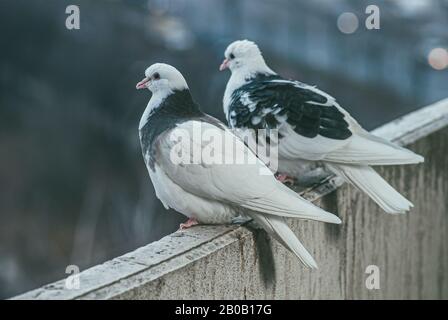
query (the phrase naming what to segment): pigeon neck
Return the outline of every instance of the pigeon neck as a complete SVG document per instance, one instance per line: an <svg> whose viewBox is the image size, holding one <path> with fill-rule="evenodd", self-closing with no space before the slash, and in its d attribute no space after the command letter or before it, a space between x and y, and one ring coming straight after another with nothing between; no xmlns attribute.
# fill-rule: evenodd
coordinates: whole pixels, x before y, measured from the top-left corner
<svg viewBox="0 0 448 320"><path fill-rule="evenodd" d="M151 98L142 116L139 126L139 131L148 123L150 118L156 117L154 118L181 119L185 119L202 115L199 106L194 101L188 89L181 90L177 90L164 92L156 92Z"/></svg>
<svg viewBox="0 0 448 320"><path fill-rule="evenodd" d="M152 113L154 113L155 110L159 108L159 107L167 97L173 93L173 91L169 90L160 90L153 93L151 98L148 103L141 118L139 125L139 130L141 130L146 123L147 123L148 119Z"/></svg>
<svg viewBox="0 0 448 320"><path fill-rule="evenodd" d="M253 79L260 75L264 75L268 76L277 75L273 70L268 67L262 58L256 63L248 64L247 66L241 67L235 70L233 70L225 91L223 100L223 104L224 114L227 115L229 106L231 102L231 96L234 91L247 83Z"/></svg>
<svg viewBox="0 0 448 320"><path fill-rule="evenodd" d="M244 79L249 79L253 77L258 74L264 74L271 75L276 74L273 70L268 67L264 60L262 56L258 57L251 60L252 61L248 61L242 66L233 72L232 75L234 74L238 77L240 77Z"/></svg>
<svg viewBox="0 0 448 320"><path fill-rule="evenodd" d="M277 74L274 71L268 67L262 58L247 64L233 71L230 80L230 82L235 89L251 80L259 75L266 75L268 76Z"/></svg>

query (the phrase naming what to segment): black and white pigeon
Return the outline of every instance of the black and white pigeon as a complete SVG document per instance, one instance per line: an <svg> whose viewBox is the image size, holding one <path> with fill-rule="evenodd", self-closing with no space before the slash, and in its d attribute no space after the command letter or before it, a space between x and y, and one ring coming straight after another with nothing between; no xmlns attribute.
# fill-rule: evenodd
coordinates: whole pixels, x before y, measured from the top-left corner
<svg viewBox="0 0 448 320"><path fill-rule="evenodd" d="M310 164L322 163L326 169L338 175L367 194L387 213L406 213L413 205L392 187L370 166L383 165L413 164L423 162L423 157L374 135L363 129L353 117L336 102L335 98L313 86L297 81L285 79L268 67L257 45L253 42L246 40L239 40L230 44L225 51L225 59L220 67L221 71L227 68L231 70L231 76L227 84L223 100L223 108L230 128L238 128L240 132L249 129L278 129L278 168L277 172L279 180L284 181L300 177Z"/></svg>
<svg viewBox="0 0 448 320"><path fill-rule="evenodd" d="M226 224L234 222L234 218L245 216L253 219L291 251L308 267L315 268L317 264L287 225L284 217L314 220L338 224L342 221L338 217L321 209L304 199L277 180L265 165L255 154L220 121L203 113L193 100L184 77L176 68L166 64L156 63L146 69L144 79L137 84L136 89L150 89L152 96L142 116L139 126L139 132L143 157L157 196L166 208L172 208L188 217L187 223L181 225L181 229L200 223L207 224ZM213 155L212 162L205 155ZM221 138L226 144L217 143Z"/></svg>

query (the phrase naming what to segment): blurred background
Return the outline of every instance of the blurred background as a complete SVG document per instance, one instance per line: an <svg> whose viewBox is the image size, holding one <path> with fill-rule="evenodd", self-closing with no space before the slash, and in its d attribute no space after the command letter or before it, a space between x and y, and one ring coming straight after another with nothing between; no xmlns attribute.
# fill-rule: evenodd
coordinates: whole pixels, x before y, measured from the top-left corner
<svg viewBox="0 0 448 320"><path fill-rule="evenodd" d="M150 92L136 91L135 85L142 77L145 68L155 62L166 62L178 67L185 76L195 98L207 112L223 120L222 97L229 73L218 73L224 50L232 40L246 38L257 41L271 67L282 75L316 85L331 94L368 129L372 129L399 116L448 96L448 0L388 0L381 1L315 0L78 0L0 0L0 298L5 298L65 277L65 267L70 264L78 265L82 270L158 239L174 231L185 218L178 213L166 211L156 198L141 156L137 130L140 117L150 97ZM65 8L71 4L79 5L81 19L80 30L67 30ZM372 3L380 8L380 30L367 30L365 8Z"/></svg>

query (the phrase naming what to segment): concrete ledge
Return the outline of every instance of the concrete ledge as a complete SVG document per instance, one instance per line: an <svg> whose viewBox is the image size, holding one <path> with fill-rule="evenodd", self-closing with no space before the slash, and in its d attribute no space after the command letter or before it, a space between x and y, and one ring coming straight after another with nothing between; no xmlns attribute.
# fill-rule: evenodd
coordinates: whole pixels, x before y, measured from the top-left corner
<svg viewBox="0 0 448 320"><path fill-rule="evenodd" d="M448 164L446 157L448 150L448 98L398 119L375 130L375 134L409 147L425 156L426 162L422 165L394 167L380 167L379 172L397 189L414 202L416 208L408 215L394 216L385 214L365 196L335 177L304 192L304 197L340 216L343 222L340 226L304 221L290 221L290 225L314 256L319 266L319 270L311 271L302 267L291 254L276 243L272 243L276 265L276 281L270 288L265 288L258 272L258 257L254 247L253 234L244 227L230 226L201 226L172 234L127 254L86 270L80 273L80 289L65 289L65 280L61 280L18 296L12 299L242 299L282 298L286 299L431 298L448 298L448 214ZM364 283L366 277L365 270L368 265L378 265L381 276L381 290L367 290Z"/></svg>

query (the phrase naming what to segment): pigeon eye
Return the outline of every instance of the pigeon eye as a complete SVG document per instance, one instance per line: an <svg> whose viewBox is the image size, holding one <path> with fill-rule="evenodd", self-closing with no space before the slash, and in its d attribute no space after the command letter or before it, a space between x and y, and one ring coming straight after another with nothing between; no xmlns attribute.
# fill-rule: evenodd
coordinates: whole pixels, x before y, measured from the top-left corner
<svg viewBox="0 0 448 320"><path fill-rule="evenodd" d="M235 57L233 53L232 52L229 56L230 59L234 59Z"/></svg>
<svg viewBox="0 0 448 320"><path fill-rule="evenodd" d="M153 78L156 80L160 79L160 74L156 72L156 73L153 74Z"/></svg>

